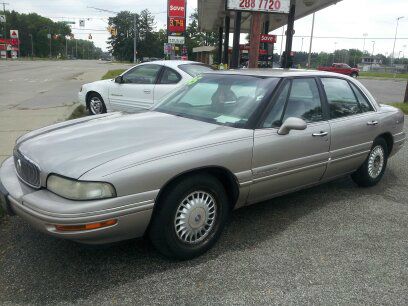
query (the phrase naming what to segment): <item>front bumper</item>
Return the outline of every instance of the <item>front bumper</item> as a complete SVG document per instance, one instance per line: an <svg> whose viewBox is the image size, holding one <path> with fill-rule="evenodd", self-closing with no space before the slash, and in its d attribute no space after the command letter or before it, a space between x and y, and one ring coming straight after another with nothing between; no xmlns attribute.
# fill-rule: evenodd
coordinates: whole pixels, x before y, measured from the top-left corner
<svg viewBox="0 0 408 306"><path fill-rule="evenodd" d="M78 93L78 99L79 103L85 106L85 107L87 106L86 103L86 94L84 90L83 90L79 92Z"/></svg>
<svg viewBox="0 0 408 306"><path fill-rule="evenodd" d="M159 191L149 192L128 196L96 201L73 201L62 198L44 189L36 190L27 186L19 180L16 174L13 161L9 158L5 161L0 169L0 188L6 199L4 207L8 213L18 215L38 230L49 235L89 244L101 244L139 237L143 236L150 221L154 204L154 200ZM83 231L58 231L54 225L81 225L105 221L113 219L117 220L117 224L107 227Z"/></svg>

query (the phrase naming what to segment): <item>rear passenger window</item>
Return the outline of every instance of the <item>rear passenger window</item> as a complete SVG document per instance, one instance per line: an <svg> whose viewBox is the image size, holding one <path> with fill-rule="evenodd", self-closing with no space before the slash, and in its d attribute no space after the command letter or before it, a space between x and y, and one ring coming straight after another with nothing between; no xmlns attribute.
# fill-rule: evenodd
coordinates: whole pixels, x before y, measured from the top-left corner
<svg viewBox="0 0 408 306"><path fill-rule="evenodd" d="M351 83L351 85L360 105L361 110L362 112L366 112L373 111L374 110L372 106L368 101L367 99L355 85Z"/></svg>
<svg viewBox="0 0 408 306"><path fill-rule="evenodd" d="M331 119L339 118L348 116L360 113L360 109L359 104L348 82L345 80L333 78L322 78L321 80L324 86L329 105L330 115Z"/></svg>
<svg viewBox="0 0 408 306"><path fill-rule="evenodd" d="M295 117L300 118L308 122L315 122L323 120L323 116L320 97L317 85L315 79L311 78L301 78L292 80L292 82L289 94L289 81L277 99L270 113L265 121L264 126L265 128L278 127L289 117Z"/></svg>
<svg viewBox="0 0 408 306"><path fill-rule="evenodd" d="M181 76L175 71L172 69L165 67L163 73L161 77L160 84L176 84L181 80Z"/></svg>

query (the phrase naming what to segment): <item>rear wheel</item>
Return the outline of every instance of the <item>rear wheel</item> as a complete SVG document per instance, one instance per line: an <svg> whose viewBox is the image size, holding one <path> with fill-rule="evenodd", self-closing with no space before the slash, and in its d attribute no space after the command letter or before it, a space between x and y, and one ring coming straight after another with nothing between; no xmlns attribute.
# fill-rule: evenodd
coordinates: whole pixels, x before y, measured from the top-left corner
<svg viewBox="0 0 408 306"><path fill-rule="evenodd" d="M358 73L354 72L350 75L350 76L354 78L357 78L358 77Z"/></svg>
<svg viewBox="0 0 408 306"><path fill-rule="evenodd" d="M173 184L161 197L150 228L149 235L153 244L160 252L166 256L184 260L199 256L211 248L218 239L223 229L230 210L225 190L219 181L214 177L207 175L194 175Z"/></svg>
<svg viewBox="0 0 408 306"><path fill-rule="evenodd" d="M384 174L386 168L388 157L388 149L386 141L382 138L377 138L374 143L368 157L364 163L356 172L352 174L352 178L354 182L358 185L362 187L368 187L376 185L380 181Z"/></svg>
<svg viewBox="0 0 408 306"><path fill-rule="evenodd" d="M106 113L106 107L104 102L102 98L99 94L95 93L91 93L88 98L88 111L90 115L95 115L99 114Z"/></svg>

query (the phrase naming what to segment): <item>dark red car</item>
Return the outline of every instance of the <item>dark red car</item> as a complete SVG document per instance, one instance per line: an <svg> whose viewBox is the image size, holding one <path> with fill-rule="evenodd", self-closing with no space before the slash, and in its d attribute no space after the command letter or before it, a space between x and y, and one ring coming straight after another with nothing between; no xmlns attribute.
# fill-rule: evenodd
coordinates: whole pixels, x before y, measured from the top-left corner
<svg viewBox="0 0 408 306"><path fill-rule="evenodd" d="M332 66L327 67L325 66L320 66L316 69L322 71L324 71L333 72L341 74L344 74L355 78L359 76L359 69L355 68L352 68L348 65L344 63L333 63Z"/></svg>

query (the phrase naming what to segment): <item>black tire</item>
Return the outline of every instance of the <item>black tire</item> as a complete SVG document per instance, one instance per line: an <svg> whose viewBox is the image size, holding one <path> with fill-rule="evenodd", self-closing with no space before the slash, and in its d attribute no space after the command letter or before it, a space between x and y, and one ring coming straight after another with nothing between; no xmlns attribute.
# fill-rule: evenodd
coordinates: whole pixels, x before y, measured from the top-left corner
<svg viewBox="0 0 408 306"><path fill-rule="evenodd" d="M226 193L221 183L215 177L200 174L184 178L172 184L161 196L150 225L149 236L151 241L158 251L168 257L184 260L193 258L202 254L212 247L218 239L223 229L230 212L230 207ZM203 192L211 196L215 203L215 207L212 212L213 220L212 226L205 229L205 225L198 227L207 232L195 242L191 243L182 240L176 230L177 218L181 218L179 210L181 206L190 195L195 194L195 192ZM190 226L190 222L198 222L205 221L209 214L204 213L203 220L197 221L197 217L201 218L197 212L198 208L192 210L191 214L185 213L184 215L189 216L187 226ZM193 212L197 215L193 221ZM180 233L180 226L178 228Z"/></svg>
<svg viewBox="0 0 408 306"><path fill-rule="evenodd" d="M95 115L102 114L107 112L106 107L106 106L103 99L98 93L95 92L90 94L89 95L87 99L87 107L89 115ZM94 99L97 101L99 101L100 106L97 108L91 105Z"/></svg>
<svg viewBox="0 0 408 306"><path fill-rule="evenodd" d="M350 76L354 78L357 78L358 77L358 73L354 72L350 75Z"/></svg>
<svg viewBox="0 0 408 306"><path fill-rule="evenodd" d="M382 178L384 174L387 165L388 157L388 147L386 141L382 138L377 138L374 142L368 157L361 167L354 173L351 176L353 180L358 186L363 187L368 187L375 186ZM377 174L378 171L375 171L375 175L370 174L370 163L374 162L378 158L382 163L382 167L380 172ZM380 147L381 152L382 150L383 157L382 162L380 158L377 151Z"/></svg>

